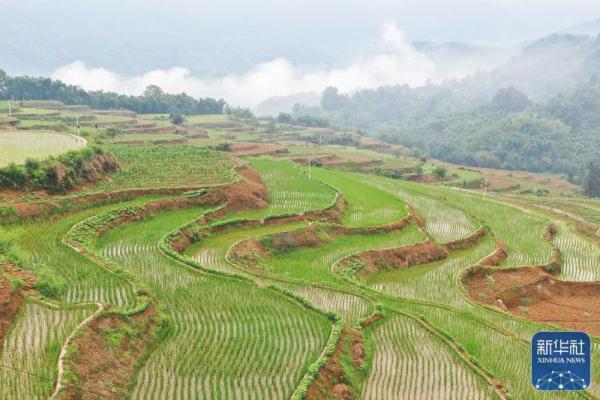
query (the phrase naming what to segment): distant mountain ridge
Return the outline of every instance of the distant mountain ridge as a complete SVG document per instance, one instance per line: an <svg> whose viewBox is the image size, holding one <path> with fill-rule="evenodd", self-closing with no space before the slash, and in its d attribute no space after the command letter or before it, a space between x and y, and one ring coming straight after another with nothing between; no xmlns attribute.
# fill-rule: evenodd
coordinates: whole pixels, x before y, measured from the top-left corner
<svg viewBox="0 0 600 400"><path fill-rule="evenodd" d="M586 22L569 27L558 33L565 34L586 35L593 36L597 36L600 32L600 18L594 19Z"/></svg>
<svg viewBox="0 0 600 400"><path fill-rule="evenodd" d="M296 107L296 114L329 119L333 125L366 131L389 142L401 144L414 150L417 155L424 155L456 163L514 170L563 173L581 182L584 176L583 167L590 162L600 162L600 40L600 36L554 34L531 43L524 47L504 64L490 71L476 73L464 78L412 88L406 85L365 90L349 95L330 89L324 92L320 107Z"/></svg>

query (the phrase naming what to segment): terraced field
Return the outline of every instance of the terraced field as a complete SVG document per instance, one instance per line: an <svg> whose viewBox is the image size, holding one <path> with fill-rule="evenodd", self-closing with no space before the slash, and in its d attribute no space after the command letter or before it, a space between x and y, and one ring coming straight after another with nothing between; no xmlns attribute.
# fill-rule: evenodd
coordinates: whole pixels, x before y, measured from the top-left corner
<svg viewBox="0 0 600 400"><path fill-rule="evenodd" d="M45 159L51 156L56 156L71 150L77 149L85 145L85 141L74 136L50 131L10 131L6 132L0 131L0 168L12 163L23 164L27 158L41 159Z"/></svg>
<svg viewBox="0 0 600 400"><path fill-rule="evenodd" d="M507 246L508 258L502 265L519 266L546 264L549 260L551 252L550 246L542 239L543 232L550 220L511 205L491 200L484 200L480 195L465 191L428 187L404 181L399 181L378 177L369 177L370 184L394 194L402 198L406 197L405 192L414 197L414 204L421 204L423 199L437 199L436 205L431 208L418 206L426 220L439 220L444 218L440 215L435 216L439 209L444 210L444 204L455 209L449 216L446 223L453 224L453 218L457 218L458 225L466 226L458 231L466 232L473 231L477 223L485 223L494 234L496 238ZM466 215L472 215L474 221L469 224ZM444 229L436 226L431 231L444 231ZM458 234L450 237L457 238Z"/></svg>
<svg viewBox="0 0 600 400"><path fill-rule="evenodd" d="M422 234L416 227L412 226L399 231L390 233L366 235L354 235L336 239L329 243L315 249L301 249L280 255L276 255L265 261L264 266L267 271L277 274L310 282L325 282L334 283L339 280L332 271L332 265L338 260L358 252L373 249L400 247L416 243L425 239Z"/></svg>
<svg viewBox="0 0 600 400"><path fill-rule="evenodd" d="M160 239L171 230L199 216L203 210L195 210L163 213L147 221L134 223L110 232L100 240L98 248L149 285L173 322L173 331L165 342L150 357L140 372L133 393L133 399L151 399L162 397L178 399L193 398L263 398L284 399L290 396L308 364L318 356L329 335L330 324L324 316L303 310L300 305L276 293L226 279L205 275L177 263L160 252L157 245Z"/></svg>
<svg viewBox="0 0 600 400"><path fill-rule="evenodd" d="M362 395L364 399L495 399L492 388L482 379L473 374L463 362L436 337L424 329L422 325L407 317L395 315L375 330L372 339L375 346L370 375L365 383Z"/></svg>
<svg viewBox="0 0 600 400"><path fill-rule="evenodd" d="M103 327L98 330L112 345L123 334L131 343L138 339L127 325L147 302L163 325L163 335L144 353L137 354L132 381L123 388L134 399L188 400L197 399L322 399L322 389L332 398L343 392L348 399L592 399L600 397L600 350L594 337L593 384L586 394L538 392L529 383L530 338L535 332L558 327L534 321L525 306L517 316L502 303L486 303L469 289L467 277L471 267L490 261L487 269L505 271L560 262L560 273L551 278L582 282L600 280L600 246L575 228L572 217L558 219L550 208L568 206L563 199L548 199L544 207L531 206L531 200L494 196L484 198L479 193L333 169L300 167L289 160L265 157L236 159L226 153L196 146L230 139L265 140L265 125L254 126L219 116L188 117L183 127L201 135L182 145L107 145L121 163L121 170L90 190L94 192L125 189L182 188L177 194L121 200L115 198L0 227L0 253L39 278L33 288L23 288L24 304L2 339L0 354L0 399L34 399L49 398L59 377L58 358L63 345L71 357L67 362L65 399L78 380L83 385L90 376L73 376L76 349L67 337L82 337L90 325L75 328L102 305L108 309L97 318L122 316L122 333ZM122 117L107 115L85 123L115 123L125 130L119 138L152 138L165 128L172 128L166 116ZM251 193L235 193L245 200L237 209L219 198L236 199L222 194L237 181L258 189ZM597 202L585 201L569 209L576 217L596 223ZM234 166L245 162L260 174L262 183L236 176ZM70 241L80 228L91 228L91 235L79 237L81 249ZM146 214L138 214L150 201L166 201ZM97 390L112 391L113 381L98 383ZM293 157L306 155L301 145L295 145ZM485 226L486 235L464 240ZM256 251L245 260L238 248ZM346 260L354 260L348 269L337 268ZM62 110L59 118L70 118L70 111ZM505 248L505 257L489 257ZM494 275L489 274L488 285L494 286ZM434 256L422 253L428 245ZM90 399L106 398L89 392ZM142 133L145 126L157 133ZM118 225L110 218L121 216Z"/></svg>
<svg viewBox="0 0 600 400"><path fill-rule="evenodd" d="M314 177L326 183L341 193L348 203L348 208L343 218L342 222L344 225L353 227L360 226L367 226L382 225L397 221L407 214L405 203L400 199L389 194L373 186L366 186L357 187L357 183L352 174L319 168L312 168L311 172Z"/></svg>
<svg viewBox="0 0 600 400"><path fill-rule="evenodd" d="M372 185L388 192L394 196L405 201L412 206L417 214L425 218L425 227L427 232L436 240L442 242L447 242L460 239L468 235L477 229L479 224L477 220L469 216L466 212L455 207L450 204L446 200L435 195L431 189L426 190L419 185L401 184L396 184L392 181L380 179L374 179L370 176L360 175L353 175L357 181L361 182L365 185Z"/></svg>
<svg viewBox="0 0 600 400"><path fill-rule="evenodd" d="M260 219L267 216L287 214L292 215L325 208L332 204L336 196L335 191L316 179L310 179L301 169L291 162L281 161L265 158L251 160L251 166L260 173L262 179L268 190L268 207L253 211L245 211L231 214L228 218L237 218Z"/></svg>
<svg viewBox="0 0 600 400"><path fill-rule="evenodd" d="M100 185L99 190L110 190L128 188L185 187L190 187L227 182L235 178L234 163L220 153L189 145L163 146L140 146L114 145L110 148L121 164L121 169L109 183Z"/></svg>
<svg viewBox="0 0 600 400"><path fill-rule="evenodd" d="M432 301L460 308L469 307L456 283L456 277L461 269L475 264L494 250L494 244L492 240L486 239L472 248L461 251L444 260L415 266L411 268L394 271L381 272L371 277L369 283L375 289L397 297ZM438 288L445 288L445 290L438 290Z"/></svg>
<svg viewBox="0 0 600 400"><path fill-rule="evenodd" d="M44 293L53 296L68 303L97 302L125 307L129 307L135 303L133 289L123 278L107 271L62 243L63 238L73 225L84 219L96 214L106 212L125 206L139 204L147 201L151 198L141 198L116 205L110 205L74 213L65 217L47 221L31 222L17 226L6 227L0 235L0 238L12 240L14 248L23 255L26 268L55 282L53 286L53 293Z"/></svg>
<svg viewBox="0 0 600 400"><path fill-rule="evenodd" d="M3 399L37 399L46 398L52 393L57 375L56 366L57 359L62 345L68 336L83 319L93 313L95 306L62 309L50 307L32 302L27 302L23 308L19 316L14 322L10 330L3 340L0 358L0 392Z"/></svg>
<svg viewBox="0 0 600 400"><path fill-rule="evenodd" d="M554 242L556 246L560 249L563 259L562 277L566 280L573 281L600 281L600 248L588 239L582 237L574 232L574 230L566 224L562 223Z"/></svg>

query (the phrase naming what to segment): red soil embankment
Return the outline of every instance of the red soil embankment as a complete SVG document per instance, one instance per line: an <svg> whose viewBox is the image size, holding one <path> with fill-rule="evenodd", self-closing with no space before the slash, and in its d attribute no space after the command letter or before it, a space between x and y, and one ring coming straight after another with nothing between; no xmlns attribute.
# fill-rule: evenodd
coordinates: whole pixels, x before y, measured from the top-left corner
<svg viewBox="0 0 600 400"><path fill-rule="evenodd" d="M494 252L482 259L479 264L483 266L496 266L500 265L500 263L508 258L508 255L505 244L500 241L496 241L496 248Z"/></svg>
<svg viewBox="0 0 600 400"><path fill-rule="evenodd" d="M464 249L468 248L474 245L480 241L487 233L486 228L482 227L472 234L464 238L460 239L450 242L444 244L444 247L449 251Z"/></svg>
<svg viewBox="0 0 600 400"><path fill-rule="evenodd" d="M4 336L8 330L11 323L17 314L21 306L23 300L21 295L13 289L7 279L0 275L0 349L1 351Z"/></svg>
<svg viewBox="0 0 600 400"><path fill-rule="evenodd" d="M272 142L235 142L231 144L231 151L240 156L254 156L270 154L271 155L288 154L288 150L280 144Z"/></svg>
<svg viewBox="0 0 600 400"><path fill-rule="evenodd" d="M148 195L175 195L187 192L196 188L183 187L185 188L163 188L131 189L119 191L105 192L97 193L64 199L52 199L50 196L45 202L26 202L8 203L6 207L11 207L14 211L17 218L33 218L64 213L69 212L62 210L67 210L89 206L105 202L118 202Z"/></svg>
<svg viewBox="0 0 600 400"><path fill-rule="evenodd" d="M22 304L23 300L21 290L30 290L35 284L35 277L31 274L21 270L15 266L5 261L0 261L0 352L1 350L4 336L8 330L9 326L16 316ZM1 274L4 271L13 278L21 280L24 285L20 288L14 288L6 277Z"/></svg>
<svg viewBox="0 0 600 400"><path fill-rule="evenodd" d="M347 258L340 263L339 268L343 268L353 263L361 263L362 267L357 271L357 275L364 279L379 271L406 268L415 265L423 264L444 259L448 257L448 252L444 247L432 242L429 241L421 243L397 248L366 251Z"/></svg>
<svg viewBox="0 0 600 400"><path fill-rule="evenodd" d="M313 211L305 214L312 219L321 219L330 221L334 223L340 223L347 208L347 203L345 199L340 195L338 195L333 205L330 207L324 210Z"/></svg>
<svg viewBox="0 0 600 400"><path fill-rule="evenodd" d="M316 154L310 157L311 161L326 167L337 167L345 165L357 165L362 168L366 168L376 166L382 164L382 160L381 159L369 156L357 154L347 154L341 153L339 154ZM309 156L295 156L290 158L293 161L298 164L307 165L309 161Z"/></svg>
<svg viewBox="0 0 600 400"><path fill-rule="evenodd" d="M347 376L342 365L342 358L347 358L351 363L353 369L357 371L361 368L365 361L366 355L364 347L362 335L358 331L347 326L345 326L342 331L339 341L332 355L321 369L318 375L309 387L305 399L310 400L333 399L338 400L352 400L355 396L350 385L350 380Z"/></svg>
<svg viewBox="0 0 600 400"><path fill-rule="evenodd" d="M200 234L196 228L209 222L224 217L231 212L264 208L268 205L267 194L267 190L258 173L254 170L247 166L243 166L236 169L242 179L231 184L212 188L206 193L201 196L201 204L214 207L221 206L218 210L202 218L197 225L183 230L174 238L170 240L170 245L175 251L182 252L193 243L199 239ZM210 233L212 228L202 232L203 235Z"/></svg>
<svg viewBox="0 0 600 400"><path fill-rule="evenodd" d="M513 314L539 322L555 324L569 329L582 330L594 335L600 335L600 282L568 282L560 280L547 271L552 271L552 266L536 266L532 267L508 268L502 269L483 267L475 267L469 270L462 279L469 297L475 301L496 306Z"/></svg>
<svg viewBox="0 0 600 400"><path fill-rule="evenodd" d="M345 200L340 196L332 207L325 210L318 210L296 215L267 218L263 220L237 221L211 227L203 227L207 222L225 214L220 210L205 217L178 233L169 243L172 249L180 253L182 252L193 243L210 234L216 233L231 228L232 224L238 227L246 227L265 226L277 224L283 224L300 221L317 220L332 222L338 222L345 208ZM256 266L257 257L250 255L253 251L261 255L266 255L263 248L262 244L258 243L258 239L254 238L240 243L234 248L233 255L239 254L241 260L246 264Z"/></svg>
<svg viewBox="0 0 600 400"><path fill-rule="evenodd" d="M338 238L356 235L374 235L389 232L398 231L404 228L409 224L409 220L406 218L395 223L383 226L359 228L353 228L337 225L322 226L314 225L292 231L277 233L264 237L254 238L250 238L237 243L229 251L230 257L237 262L243 265L254 268L258 267L260 259L270 257L276 253L286 253L303 249L320 247L333 241Z"/></svg>
<svg viewBox="0 0 600 400"><path fill-rule="evenodd" d="M153 308L149 307L143 312L130 317L115 315L106 315L98 317L88 324L79 337L74 340L73 347L77 350L69 361L69 365L77 380L77 385L69 385L65 391L58 396L60 400L100 400L109 399L116 400L126 398L138 364L154 343L156 336L153 331L156 324L156 316Z"/></svg>
<svg viewBox="0 0 600 400"><path fill-rule="evenodd" d="M243 178L239 181L230 184L214 188L202 196L206 205L214 206L223 205L225 206L215 213L211 214L210 219L217 219L222 217L231 212L264 208L268 205L267 194L267 190L259 174L248 166L242 166L237 169L238 174Z"/></svg>

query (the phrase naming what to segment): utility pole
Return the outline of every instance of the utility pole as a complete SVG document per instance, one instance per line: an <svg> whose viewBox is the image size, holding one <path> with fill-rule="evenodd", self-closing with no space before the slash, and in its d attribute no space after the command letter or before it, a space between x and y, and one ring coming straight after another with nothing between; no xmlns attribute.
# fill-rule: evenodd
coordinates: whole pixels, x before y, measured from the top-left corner
<svg viewBox="0 0 600 400"><path fill-rule="evenodd" d="M483 184L484 188L483 198L485 201L487 193L487 188L489 184L489 181L486 179L485 179Z"/></svg>
<svg viewBox="0 0 600 400"><path fill-rule="evenodd" d="M308 161L308 175L310 181L311 179L311 157L309 154Z"/></svg>
<svg viewBox="0 0 600 400"><path fill-rule="evenodd" d="M12 111L11 105L11 101L6 102L8 103L8 116L11 117Z"/></svg>
<svg viewBox="0 0 600 400"><path fill-rule="evenodd" d="M77 137L80 137L80 129L79 116L77 116L76 119L77 135Z"/></svg>

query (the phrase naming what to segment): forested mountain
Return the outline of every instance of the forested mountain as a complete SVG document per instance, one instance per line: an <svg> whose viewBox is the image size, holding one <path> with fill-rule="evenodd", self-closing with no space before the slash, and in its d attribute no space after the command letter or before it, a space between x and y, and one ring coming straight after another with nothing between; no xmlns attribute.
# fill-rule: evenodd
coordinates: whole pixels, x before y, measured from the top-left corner
<svg viewBox="0 0 600 400"><path fill-rule="evenodd" d="M365 130L390 142L399 143L413 148L420 154L458 163L516 170L565 173L579 179L583 177L583 168L588 162L600 160L600 83L594 75L600 71L600 37L554 35L531 44L502 67L488 73L482 72L461 80L453 80L417 88L399 86L360 91L352 95L340 94L334 87L324 90L320 107L296 106L296 115L311 115L330 119L334 125Z"/></svg>

